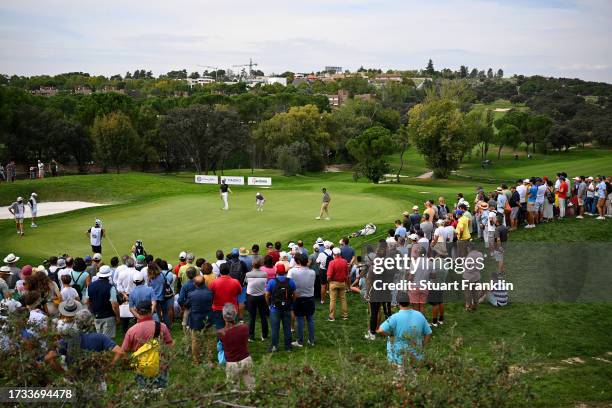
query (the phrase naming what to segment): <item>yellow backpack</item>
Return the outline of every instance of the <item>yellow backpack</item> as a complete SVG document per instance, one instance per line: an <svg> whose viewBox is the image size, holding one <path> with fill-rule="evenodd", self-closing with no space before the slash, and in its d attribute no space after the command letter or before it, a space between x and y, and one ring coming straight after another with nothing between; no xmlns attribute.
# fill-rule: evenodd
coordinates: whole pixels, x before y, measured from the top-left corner
<svg viewBox="0 0 612 408"><path fill-rule="evenodd" d="M155 321L155 333L153 338L144 344L133 353L132 358L132 365L141 376L148 377L156 377L160 371L160 350L159 341L161 325L160 322Z"/></svg>

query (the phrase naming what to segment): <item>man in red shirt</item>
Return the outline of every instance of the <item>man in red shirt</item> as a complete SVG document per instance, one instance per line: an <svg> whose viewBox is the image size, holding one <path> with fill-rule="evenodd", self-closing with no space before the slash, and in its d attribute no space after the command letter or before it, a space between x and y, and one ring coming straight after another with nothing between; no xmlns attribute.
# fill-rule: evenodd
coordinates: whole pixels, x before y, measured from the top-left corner
<svg viewBox="0 0 612 408"><path fill-rule="evenodd" d="M136 311L137 323L128 330L125 335L122 347L125 352L134 352L150 340L154 338L157 324L152 318L152 305L150 301L140 301L136 307ZM160 371L157 377L151 378L146 378L139 374L136 375L136 380L139 385L143 387L148 387L152 385L158 388L163 388L167 385L168 377L168 366L161 362L160 365ZM167 326L163 323L159 323L160 327L159 333L160 343L164 343L168 346L173 346L173 340Z"/></svg>
<svg viewBox="0 0 612 408"><path fill-rule="evenodd" d="M225 323L222 316L222 311L225 304L230 303L234 305L238 309L237 297L242 293L242 287L239 281L229 276L230 269L228 263L224 263L219 266L220 272L220 276L211 283L208 288L213 294L213 304L212 308L213 312L213 319L216 329L220 329L224 327Z"/></svg>
<svg viewBox="0 0 612 408"><path fill-rule="evenodd" d="M342 257L340 248L334 248L332 251L334 258L329 264L327 271L327 277L329 286L330 302L330 311L328 321L335 321L335 313L336 299L339 298L341 302L341 312L343 321L348 319L348 308L345 294L346 290L346 282L349 275L349 267L347 261Z"/></svg>
<svg viewBox="0 0 612 408"><path fill-rule="evenodd" d="M187 256L186 252L182 251L179 255L179 260L178 264L174 266L173 271L173 272L177 278L179 275L179 271L182 266L186 265L186 256Z"/></svg>
<svg viewBox="0 0 612 408"><path fill-rule="evenodd" d="M277 241L274 245L270 242L269 241L266 245L268 253L272 258L275 265L280 259L280 253L281 243Z"/></svg>
<svg viewBox="0 0 612 408"><path fill-rule="evenodd" d="M233 303L226 303L223 308L222 313L225 324L225 328L218 330L219 338L222 344L226 361L226 375L227 379L235 388L239 388L242 382L251 390L254 386L254 378L252 374L252 369L253 363L248 349L249 329L247 325L243 324L235 324L236 316L236 309Z"/></svg>
<svg viewBox="0 0 612 408"><path fill-rule="evenodd" d="M568 184L565 177L561 175L560 179L560 183L559 188L557 192L558 197L559 213L559 218L565 218L567 196L569 189Z"/></svg>

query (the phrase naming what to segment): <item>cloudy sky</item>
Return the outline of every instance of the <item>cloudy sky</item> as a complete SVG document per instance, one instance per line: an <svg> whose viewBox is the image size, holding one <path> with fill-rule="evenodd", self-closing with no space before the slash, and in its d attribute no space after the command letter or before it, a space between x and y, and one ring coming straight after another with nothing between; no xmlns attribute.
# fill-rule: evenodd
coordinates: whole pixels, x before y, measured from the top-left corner
<svg viewBox="0 0 612 408"><path fill-rule="evenodd" d="M501 67L508 76L515 73L561 76L612 82L612 0L312 0L301 2L282 0L247 1L243 0L210 1L206 0L97 0L1 0L0 5L0 73L27 75L79 71L109 75L144 68L158 74L174 69L203 70L198 64L222 67L246 63L252 58L264 72L302 71L307 72L320 70L327 64L355 70L358 66L406 69L424 68L428 58L432 58L436 68L449 67L455 70L462 64L483 69Z"/></svg>

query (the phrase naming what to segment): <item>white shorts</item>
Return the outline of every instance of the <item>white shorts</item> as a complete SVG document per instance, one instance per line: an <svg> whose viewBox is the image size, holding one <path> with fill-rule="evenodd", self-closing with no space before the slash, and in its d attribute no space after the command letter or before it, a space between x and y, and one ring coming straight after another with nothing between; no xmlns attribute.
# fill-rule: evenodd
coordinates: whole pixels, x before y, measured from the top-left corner
<svg viewBox="0 0 612 408"><path fill-rule="evenodd" d="M256 201L256 205L258 205L259 206L264 204L265 203L265 199L259 200L258 198Z"/></svg>
<svg viewBox="0 0 612 408"><path fill-rule="evenodd" d="M37 211L33 211L32 213L31 211L31 216L34 217L38 216L37 215Z"/></svg>

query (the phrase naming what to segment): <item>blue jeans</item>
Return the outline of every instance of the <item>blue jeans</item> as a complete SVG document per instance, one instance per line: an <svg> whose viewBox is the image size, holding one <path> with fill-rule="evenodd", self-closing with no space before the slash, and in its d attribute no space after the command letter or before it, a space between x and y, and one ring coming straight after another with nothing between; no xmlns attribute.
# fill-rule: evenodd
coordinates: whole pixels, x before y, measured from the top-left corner
<svg viewBox="0 0 612 408"><path fill-rule="evenodd" d="M308 315L306 316L296 316L297 324L297 342L303 345L304 333L304 320L306 320L308 327L308 335L310 343L314 344L315 340L314 331L314 315Z"/></svg>
<svg viewBox="0 0 612 408"><path fill-rule="evenodd" d="M170 330L171 328L171 322L168 314L169 306L173 303L174 299L172 298L170 299L158 300L156 306L156 312L158 316L163 318L163 321Z"/></svg>
<svg viewBox="0 0 612 408"><path fill-rule="evenodd" d="M283 327L284 341L286 351L291 349L292 336L291 335L291 310L270 310L271 332L272 347L278 347L279 339L280 325L282 320Z"/></svg>

